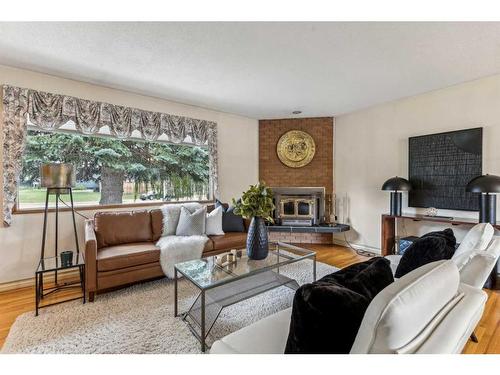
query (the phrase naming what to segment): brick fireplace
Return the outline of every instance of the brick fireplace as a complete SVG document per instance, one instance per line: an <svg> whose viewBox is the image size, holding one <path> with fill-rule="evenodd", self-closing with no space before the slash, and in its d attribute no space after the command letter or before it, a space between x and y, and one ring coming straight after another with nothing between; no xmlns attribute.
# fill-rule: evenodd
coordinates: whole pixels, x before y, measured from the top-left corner
<svg viewBox="0 0 500 375"><path fill-rule="evenodd" d="M327 196L333 194L333 150L334 122L332 117L324 117L320 118L310 118L267 120L259 120L259 174L260 180L265 182L268 186L281 188L290 187L322 187ZM301 168L291 168L281 163L277 155L276 146L280 137L289 130L302 130L311 135L316 145L316 153L312 161L307 165ZM304 233L282 232L270 232L270 240L297 243L314 243L331 244L333 239L331 233Z"/></svg>
<svg viewBox="0 0 500 375"><path fill-rule="evenodd" d="M324 187L327 194L333 193L333 118L329 117L322 118L312 118L269 120L259 120L259 170L260 180L265 181L268 186L287 187L305 187L309 186L316 187ZM290 168L281 163L276 152L276 146L280 137L289 130L301 130L311 134L316 144L316 153L311 163L301 168Z"/></svg>

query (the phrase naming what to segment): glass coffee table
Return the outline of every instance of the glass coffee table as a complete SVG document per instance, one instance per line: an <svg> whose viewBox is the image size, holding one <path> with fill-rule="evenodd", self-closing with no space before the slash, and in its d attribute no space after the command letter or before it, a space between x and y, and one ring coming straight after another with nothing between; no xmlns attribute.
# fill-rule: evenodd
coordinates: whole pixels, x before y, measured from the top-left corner
<svg viewBox="0 0 500 375"><path fill-rule="evenodd" d="M179 263L174 266L174 296L175 300L174 313L176 317L180 315L195 336L200 341L202 353L206 350L206 339L222 310L226 307L283 285L295 290L300 286L297 281L280 273L280 268L286 265L306 260L311 260L312 281L316 281L316 252L284 243L269 243L269 255L264 260L253 260L248 258L245 249L239 249L236 262L223 267L218 265L214 256ZM179 273L192 283L200 292L187 312L178 314L178 285Z"/></svg>

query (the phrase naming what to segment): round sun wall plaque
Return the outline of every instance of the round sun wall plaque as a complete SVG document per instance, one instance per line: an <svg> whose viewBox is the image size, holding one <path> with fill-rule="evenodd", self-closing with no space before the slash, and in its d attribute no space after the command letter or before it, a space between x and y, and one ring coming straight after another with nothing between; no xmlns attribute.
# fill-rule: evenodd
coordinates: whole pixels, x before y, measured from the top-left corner
<svg viewBox="0 0 500 375"><path fill-rule="evenodd" d="M281 136L277 144L277 155L282 163L289 167L298 168L305 166L311 162L315 154L315 143L312 137L308 133L297 130L291 130Z"/></svg>

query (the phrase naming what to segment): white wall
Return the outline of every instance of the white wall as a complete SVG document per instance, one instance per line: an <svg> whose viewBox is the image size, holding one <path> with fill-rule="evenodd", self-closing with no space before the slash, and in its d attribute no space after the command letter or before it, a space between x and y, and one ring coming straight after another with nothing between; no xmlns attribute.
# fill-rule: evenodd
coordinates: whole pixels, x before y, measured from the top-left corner
<svg viewBox="0 0 500 375"><path fill-rule="evenodd" d="M222 200L227 201L240 195L243 190L258 179L258 124L257 120L168 101L104 87L23 70L0 66L0 84L8 84L106 102L115 104L215 121L218 125L219 171L219 181ZM8 282L33 277L40 252L43 216L39 214L14 215L12 227L0 227L0 283ZM69 213L62 213L60 233L61 246L70 248L74 247ZM78 225L81 244L83 233L83 219L78 216ZM51 242L53 237L53 220L51 219L48 232ZM82 211L87 216L93 215L93 211ZM2 198L0 190L0 203ZM0 128L2 122L0 117Z"/></svg>
<svg viewBox="0 0 500 375"><path fill-rule="evenodd" d="M381 233L380 214L388 212L389 195L379 189L386 179L396 175L408 177L408 137L481 126L484 127L483 139L483 173L500 174L500 75L498 75L380 105L364 110L336 117L335 154L336 190L339 203L348 207L346 217L354 229L346 237L352 242L366 248L380 250L380 239ZM406 228L402 227L402 234L419 234L437 226L422 226L410 221L405 221ZM440 210L439 214L460 218L464 217L477 218L477 213ZM422 213L422 209L416 210L408 207L405 200L403 212L414 213ZM459 241L465 229L454 227ZM339 213L342 217L342 208Z"/></svg>

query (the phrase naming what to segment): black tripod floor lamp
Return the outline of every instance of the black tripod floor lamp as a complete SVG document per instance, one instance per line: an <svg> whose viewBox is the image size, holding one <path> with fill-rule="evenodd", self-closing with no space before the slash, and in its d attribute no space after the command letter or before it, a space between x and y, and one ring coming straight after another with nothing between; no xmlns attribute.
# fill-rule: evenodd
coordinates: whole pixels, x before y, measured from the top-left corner
<svg viewBox="0 0 500 375"><path fill-rule="evenodd" d="M75 242L77 254L79 254L79 247L74 208L72 189L75 185L75 173L72 165L63 163L53 163L49 164L45 164L40 167L41 187L47 188L44 212L43 232L42 237L41 252L40 259L45 258L45 248L47 232L47 227L49 208L49 199L51 195L55 195L55 250L54 254L56 258L59 256L58 232L59 220L59 205L61 195L69 194L73 225ZM55 282L57 285L57 272L55 272Z"/></svg>

